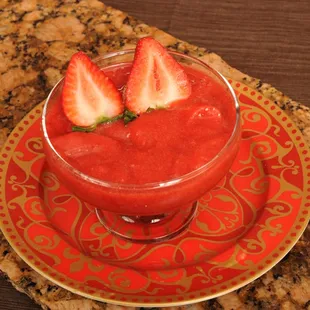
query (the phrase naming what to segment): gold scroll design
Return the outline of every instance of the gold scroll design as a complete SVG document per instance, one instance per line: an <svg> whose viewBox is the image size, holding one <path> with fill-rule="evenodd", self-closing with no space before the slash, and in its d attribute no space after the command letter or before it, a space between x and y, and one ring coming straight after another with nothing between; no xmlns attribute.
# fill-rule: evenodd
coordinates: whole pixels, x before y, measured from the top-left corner
<svg viewBox="0 0 310 310"><path fill-rule="evenodd" d="M80 237L81 244L86 241L88 242L96 240L97 242L97 247L93 244L89 247L92 251L92 256L96 257L100 256L105 258L105 262L114 264L116 259L118 265L128 266L129 263L138 262L141 258L140 254L147 246L141 244L137 245L131 242L126 242L116 237L107 231L103 233L98 230L102 229L102 224L99 222L95 222L90 228L90 232L94 235L93 239L88 238L87 241ZM123 258L117 255L117 250L121 250L128 251L126 257ZM113 249L116 257L109 260L108 250ZM105 242L105 238L109 238L109 242ZM128 252L129 250L133 251L130 253Z"/></svg>
<svg viewBox="0 0 310 310"><path fill-rule="evenodd" d="M64 257L72 261L70 268L70 272L75 273L82 271L82 269L85 274L85 268L89 269L84 278L84 284L87 285L91 282L96 282L100 284L102 290L107 288L113 291L117 291L123 293L137 293L147 291L149 284L150 286L151 280L147 277L137 271L120 268L98 263L100 262L94 263L94 259L86 256L81 253L77 253L73 254L69 249L64 252ZM155 296L158 292L156 289L153 293ZM140 282L141 284L139 287L136 282Z"/></svg>
<svg viewBox="0 0 310 310"><path fill-rule="evenodd" d="M28 190L35 190L36 188L35 182L31 182L32 180L39 181L38 177L32 170L32 168L36 163L44 158L44 154L42 154L42 142L40 138L34 137L35 138L28 139L25 144L26 152L31 153L36 155L30 160L23 160L24 156L25 158L27 154L17 150L13 153L12 157L12 161L22 170L24 174L23 178L21 178L16 175L7 175L8 181L7 181L11 188L13 192L21 191L22 193L18 196L14 198L7 202L7 205L10 210L15 210L18 206L23 212L23 206L24 202L28 199ZM39 212L38 205L34 205L34 208L38 209L37 212ZM32 220L26 213L25 215L31 220Z"/></svg>
<svg viewBox="0 0 310 310"><path fill-rule="evenodd" d="M279 178L274 178L280 185L278 192L268 199L264 207L264 212L268 212L271 214L264 221L258 220L253 227L256 231L254 238L252 233L250 238L246 235L235 245L234 250L230 257L224 261L214 260L208 261L215 265L210 270L210 272L219 272L223 268L231 268L244 271L257 269L257 263L250 259L252 255L259 255L264 253L267 248L265 235L267 231L270 237L276 236L284 231L281 223L274 224L274 222L291 214L293 206L289 203L279 198L288 187L291 188L291 197L294 199L302 199L302 191L298 188L293 186L286 181ZM254 185L255 191L257 191L256 185ZM260 179L255 181L259 183Z"/></svg>
<svg viewBox="0 0 310 310"><path fill-rule="evenodd" d="M178 255L179 259L183 259L186 264L186 254L182 248L183 243L192 241L199 242L199 237L192 238L180 239L179 243L175 245L171 244L162 244L155 246L145 252L147 245L141 245L137 246L130 242L119 241L119 238L115 237L108 232L104 231L102 225L97 221L92 224L89 229L93 237L88 237L84 240L81 231L85 222L91 214L89 214L80 219L83 207L80 200L69 192L64 195L64 192L58 193L58 182L56 177L50 171L44 171L42 174L46 184L43 190L44 194L44 199L48 215L50 219L59 212L61 213L66 211L66 203L71 200L70 209L73 204L78 205L78 209L75 209L75 218L73 222L70 222L71 232L65 232L58 226L56 230L64 235L67 233L69 238L74 241L74 248L78 243L78 249L85 254L109 264L115 264L126 267L135 265L141 268L141 264L145 264L148 257L152 256L153 253L162 251L165 247L169 247L169 251L173 248L174 253L171 254L171 258L175 263L173 267L181 265L176 262ZM192 263L203 260L203 256L217 254L201 245L199 253L193 259ZM160 268L167 268L173 265L170 260L163 257L160 263ZM76 265L86 265L82 258L79 263L75 262L72 272L78 269ZM120 257L117 250L126 251L126 257L123 253ZM113 251L113 257L109 257L109 251ZM54 207L49 206L50 201ZM205 241L202 237L201 241ZM56 204L58 207L54 208Z"/></svg>
<svg viewBox="0 0 310 310"><path fill-rule="evenodd" d="M152 272L145 274L145 272L133 271L129 274L126 264L124 262L124 269L120 267L116 267L98 264L96 268L94 268L93 259L84 255L81 253L72 254L68 249L64 253L65 258L73 262L70 267L70 273L78 273L88 267L90 271L85 277L84 282L86 285L90 282L98 282L102 288L107 288L122 293L146 293L152 296L154 296L161 291L163 292L170 287L173 287L175 293L184 293L190 291L192 281L197 278L201 279L203 284L210 283L210 282L215 283L221 280L222 276L218 275L214 276L210 273L202 270L196 274L188 276L186 269L182 268L169 271ZM133 283L137 283L137 277L143 285L133 288ZM109 270L108 276L104 276L105 271L104 266ZM91 229L96 230L98 223L94 223ZM124 244L118 244L128 249L129 243ZM166 246L163 244L155 248L160 251L160 247ZM149 288L152 283L152 286L156 285L158 286L150 290ZM180 244L175 248L180 250ZM156 272L156 277L151 276ZM149 251L145 256L150 254ZM167 262L167 266L169 266L169 262ZM158 279L157 282L154 278ZM177 278L174 280L170 279Z"/></svg>
<svg viewBox="0 0 310 310"><path fill-rule="evenodd" d="M267 134L270 128L274 128L276 137L280 132L280 127L272 124L271 117L264 111L256 107L243 104L246 108L242 112L242 118L250 121L254 123L264 117L267 121L269 126L267 126L261 131L255 129L251 130L256 134L250 138L242 138L245 139L253 139L257 140L252 146L250 150L249 159L242 161L245 166L249 164L254 160L260 163L257 167L260 167L260 175L250 183L250 187L243 190L257 195L268 192L268 197L262 211L270 213L270 216L266 218L264 222L259 221L254 224L254 229L259 230L253 239L246 236L241 240L246 244L243 245L239 242L235 247L234 251L230 258L223 262L212 261L215 265L211 270L219 270L222 268L232 268L240 270L255 270L258 265L251 260L243 260L243 264L239 263L240 259L248 257L254 254L262 254L266 249L266 241L262 236L268 231L271 237L276 236L283 231L281 224L274 224L275 221L288 216L292 210L292 205L282 198L284 193L289 192L292 199L298 200L302 198L303 192L304 191L285 179L285 173L290 170L293 175L298 175L300 172L300 166L296 164L294 160L288 159L288 154L293 150L294 146L293 141L286 141L280 144L278 140L268 135ZM277 158L277 164L271 166L271 169L280 170L279 177L272 175L265 175L262 166L269 160ZM235 185L235 180L242 170L233 173L229 181L230 185L239 196L250 205L251 201L245 196L243 192L237 189ZM271 182L278 185L278 189L276 193L269 194L269 187ZM270 152L273 147L276 147L276 152ZM265 139L258 138L265 136Z"/></svg>
<svg viewBox="0 0 310 310"><path fill-rule="evenodd" d="M142 293L149 296L154 296L162 294L183 294L191 291L193 281L198 279L203 285L216 284L222 280L223 276L218 274L214 275L212 274L212 270L205 270L199 266L195 267L196 272L189 275L187 270L184 268L175 269L167 271L166 270L158 271L149 271L145 273L133 270L128 271L128 269L118 268L118 267L113 270L106 279L94 274L85 276L85 281L86 285L90 281L95 281L101 285L102 289L107 288L120 293L129 294L135 294ZM133 284L138 282L142 284L139 286Z"/></svg>
<svg viewBox="0 0 310 310"><path fill-rule="evenodd" d="M41 171L40 169L43 165L44 156L42 141L40 137L32 137L25 142L25 148L23 152L17 149L12 156L12 161L23 171L18 176L13 174L8 176L8 182L13 192L22 192L17 196L12 198L7 203L9 210L15 210L19 208L20 215L15 224L17 228L23 231L23 238L32 249L39 252L52 259L54 265L61 264L61 259L57 252L60 248L60 245L64 245L63 239L58 234L54 232L54 227L51 226L42 207L49 208L51 217L53 213L65 211L60 205L51 211L46 195L47 191L56 191L60 188L60 184L56 176L52 173L46 170ZM89 264L89 268L98 271L98 266L92 266L93 260L86 258L86 262ZM43 189L43 198L39 195L31 195L30 192L38 194L38 185ZM33 236L34 229L45 233ZM72 198L80 202L75 196L69 194ZM72 231L76 228L73 224ZM79 213L77 213L77 220L79 217Z"/></svg>
<svg viewBox="0 0 310 310"><path fill-rule="evenodd" d="M132 242L122 242L105 230L101 223L97 219L90 227L90 232L93 237L89 237L84 240L82 230L84 225L93 214L93 210L88 208L81 200L61 186L56 176L47 168L42 171L41 181L46 213L49 220L53 225L55 229L69 244L82 253L76 257L63 252L63 256L69 260L74 260L70 269L71 274L79 271L89 264L93 264L95 259L99 261L104 261L104 263L109 263L121 265L123 260L119 257L109 260L107 248L115 251L116 248L127 250L135 246ZM145 248L140 244L139 246L123 263L124 266L128 266L128 262L135 257L139 257L139 253ZM61 222L55 223L53 218L62 219L65 212L70 212L69 218L65 224L66 228L62 229ZM89 265L90 270L95 266ZM70 227L70 231L68 231L67 227ZM94 259L89 259L89 256ZM88 244L86 249L87 242Z"/></svg>
<svg viewBox="0 0 310 310"><path fill-rule="evenodd" d="M220 229L215 230L211 230L198 220L194 218L194 220L201 231L200 233L195 229L189 229L194 235L194 237L182 236L177 244L170 244L162 243L147 249L146 246L140 246L135 252L128 256L124 257L119 257L109 260L107 256L105 262L112 263L117 259L117 265L124 266L136 266L140 269L141 267L147 269L143 264L147 264L148 259L155 262L152 258L153 253L156 257L157 253L170 251L171 255L170 261L164 254L160 259L161 263L160 269L166 269L170 267L177 268L182 262L183 266L193 264L206 259L208 257L218 254L217 250L208 249L206 245L206 236L212 236L219 235L227 236L224 243L227 243L237 239L240 236L229 236L228 233L231 233L238 229L237 223L243 218L243 211L237 199L234 199L234 194L226 189L221 188L211 192L208 197L208 201L212 200L214 197L231 205L230 210L216 210L212 207L207 206L206 196L199 204L200 211L210 211L219 222ZM99 252L102 256L102 251L111 248L115 249L119 247L125 250L129 249L134 245L131 243L120 243L118 238L113 238L109 244L101 242L96 248L91 249ZM187 255L183 247L191 243L200 243L199 252L196 245L196 252L193 258L186 259ZM95 231L97 227L98 223L94 223L91 229L96 238L101 239L106 238ZM216 216L221 212L221 216ZM148 251L142 251L144 249Z"/></svg>
<svg viewBox="0 0 310 310"><path fill-rule="evenodd" d="M45 208L45 212L49 221L51 222L57 232L61 234L62 236L67 237L66 240L70 239L75 242L73 243L79 246L79 250L83 250L78 239L76 236L76 232L79 228L78 223L82 213L83 207L83 203L74 195L67 191L60 191L61 185L58 179L55 174L51 172L46 169L45 168L42 172L41 178L42 190ZM60 219L64 217L68 211L66 207L67 203L71 203L69 207L75 208L75 215L74 220L69 223L69 220L67 216L65 222L54 223L53 219L57 217ZM70 227L70 233L67 232L60 226L64 224ZM53 194L59 192L58 196ZM53 206L52 208L51 203Z"/></svg>
<svg viewBox="0 0 310 310"><path fill-rule="evenodd" d="M273 129L274 136L279 136L281 128L280 126L275 124L272 120L272 116L266 111L260 107L256 106L255 102L250 99L243 94L239 93L237 96L241 107L241 122L242 130L248 130L259 135L263 135L269 133L267 132ZM250 101L250 104L246 103Z"/></svg>
<svg viewBox="0 0 310 310"><path fill-rule="evenodd" d="M213 231L205 222L200 221L198 217L194 218L193 220L201 232L199 232L196 230L191 230L193 234L207 236L219 235L224 235L229 232L233 229L237 229L239 224L243 217L243 210L238 200L233 192L225 188L215 188L206 195L199 200L198 208L200 212L208 212L214 221L219 222L219 227ZM228 210L221 210L209 204L216 199L227 205L231 205L231 208ZM225 241L232 241L237 237L234 237L230 240ZM220 213L222 217L219 216L219 212Z"/></svg>
<svg viewBox="0 0 310 310"><path fill-rule="evenodd" d="M82 230L85 224L94 214L93 210L89 209L81 200L74 195L60 187L60 183L55 175L47 169L42 172L42 179L44 183L43 192L47 216L56 229L72 246L80 251L84 254L99 260L103 260L106 263L115 263L116 259L118 264L121 264L122 259L120 257L109 260L109 254L107 250L111 249L115 250L117 248L127 250L134 246L134 244L129 242L126 243L121 241L105 230L101 223L97 220L91 225L89 229L92 237L83 238ZM62 224L59 220L66 212L70 212L69 222L64 223L66 227L64 228L70 227L70 231L61 228ZM83 256L80 260L75 262L71 271L74 272L81 268L80 267L86 265ZM127 264L128 266L128 260L134 256L139 256L140 251L144 249L143 245L139 245L139 248L130 256L126 258ZM58 223L54 222L54 218L58 218ZM87 260L88 263L93 261L91 260ZM123 265L127 265L125 261ZM72 258L69 256L65 258Z"/></svg>
<svg viewBox="0 0 310 310"><path fill-rule="evenodd" d="M55 264L61 263L58 256L51 253L51 250L57 249L62 239L59 236L55 235L51 238L46 235L39 235L32 238L30 236L30 231L39 227L50 230L51 229L49 224L42 209L43 201L39 195L31 195L28 193L38 193L36 183L39 183L40 175L39 170L44 157L42 149L42 140L38 137L32 137L25 142L25 151L23 152L17 149L12 156L12 160L23 172L23 174L15 175L8 175L8 185L10 185L13 192L22 192L17 196L7 201L8 210L14 210L19 209L21 214L15 224L17 228L23 231L23 237L30 247L38 251L51 258Z"/></svg>
<svg viewBox="0 0 310 310"><path fill-rule="evenodd" d="M199 278L202 284L217 283L223 279L222 275L213 275L211 271L206 271L199 267L195 267L198 272L194 274L188 275L186 268L182 268L166 271L167 270L157 271L146 272L133 271L128 275L128 268L123 268L110 266L106 266L109 270L109 275L105 277L103 274L105 272L104 268L96 273L91 267L92 259L81 254L73 254L67 251L64 255L67 259L76 261L70 266L70 272L75 273L80 271L88 266L91 272L85 276L84 281L86 285L90 282L95 282L99 283L102 289L107 288L120 293L132 294L143 293L153 296L171 289L177 294L185 293L191 290L191 287L193 280ZM135 282L140 282L143 284L138 287L132 287ZM91 229L96 229L97 225L95 223ZM158 245L157 250L166 245ZM120 246L129 247L128 243ZM179 244L176 248L177 249L181 248ZM169 266L169 262L167 262L167 266ZM149 252L144 255L149 255ZM153 288L150 289L151 284Z"/></svg>
<svg viewBox="0 0 310 310"><path fill-rule="evenodd" d="M158 262L159 268L163 269L180 265L180 260L187 264L201 261L204 255L216 255L216 252L206 248L202 244L200 247L200 252L195 255L192 262L186 262L186 254L182 247L184 243L188 243L192 241L196 243L200 240L205 242L204 238L190 237L181 238L177 244L170 244L162 243L158 245L150 247L146 245L139 245L121 240L107 232L102 231L102 225L98 222L94 222L90 227L90 231L93 236L94 237L85 239L79 237L79 241L80 247L84 249L85 254L109 264L117 264L117 266L122 266L126 267L131 266L135 268L135 266L141 269L147 269L149 259L152 260L152 254L158 257L158 253L165 251L169 248L170 255L173 262L162 256L160 262ZM113 250L115 256L112 258L109 257L109 250ZM85 250L84 242L91 243L88 246L89 251ZM118 254L118 250L127 252L125 256L124 253L120 256ZM76 262L71 272L75 272L78 263ZM80 265L84 265L86 263L82 260L80 260ZM81 231L83 223L79 227ZM84 222L88 220L85 217ZM94 240L96 242L91 244Z"/></svg>
<svg viewBox="0 0 310 310"><path fill-rule="evenodd" d="M23 202L27 199L28 188L29 189L33 190L37 187L29 181L31 178L35 180L39 181L38 177L32 170L33 165L44 157L44 155L41 150L42 150L42 140L38 137L33 137L35 138L28 139L25 144L26 152L36 155L30 160L23 160L25 153L17 150L13 153L12 157L12 161L24 172L24 178L20 178L16 175L10 175L8 179L8 184L11 185L12 190L16 192L20 190L23 192L20 196L16 197L8 202L7 203L9 209L14 210L18 206L22 209Z"/></svg>
<svg viewBox="0 0 310 310"><path fill-rule="evenodd" d="M64 188L60 183L56 176L52 172L47 169L44 169L41 176L42 188L46 211L47 216L53 225L54 229L62 236L62 238L74 248L73 253L68 246L64 249L62 254L64 258L71 262L70 267L70 274L77 273L86 268L93 272L100 272L105 266L100 262L95 260L97 253L91 252L92 256L86 256L89 255L83 246L83 239L80 237L83 224L87 219L89 215L93 212L88 209L81 200ZM64 214L70 210L70 216L66 218L66 223L53 223L53 217L60 219L62 219ZM96 228L103 227L98 221L90 228L96 230ZM104 239L110 234L107 232L100 235L100 238ZM65 231L66 227L70 227L70 231ZM66 225L62 230L62 224ZM74 213L72 210L74 207Z"/></svg>

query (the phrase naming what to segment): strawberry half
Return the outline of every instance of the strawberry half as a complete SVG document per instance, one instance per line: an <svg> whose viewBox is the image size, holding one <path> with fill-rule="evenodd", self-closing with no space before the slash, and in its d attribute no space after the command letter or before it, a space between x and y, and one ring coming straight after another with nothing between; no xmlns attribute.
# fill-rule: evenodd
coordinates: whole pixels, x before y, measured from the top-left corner
<svg viewBox="0 0 310 310"><path fill-rule="evenodd" d="M139 40L136 49L135 56L131 72L127 84L125 95L125 105L129 110L138 114L145 112L150 108L167 108L173 103L180 100L187 99L191 93L191 84L183 68L168 52L159 42L150 37L146 37Z"/></svg>
<svg viewBox="0 0 310 310"><path fill-rule="evenodd" d="M89 57L82 52L78 52L72 56L66 73L63 91L63 110L68 119L75 125L84 127L91 126L110 119L122 113L124 109L124 107L121 94L110 79L103 73L98 66L91 61Z"/></svg>

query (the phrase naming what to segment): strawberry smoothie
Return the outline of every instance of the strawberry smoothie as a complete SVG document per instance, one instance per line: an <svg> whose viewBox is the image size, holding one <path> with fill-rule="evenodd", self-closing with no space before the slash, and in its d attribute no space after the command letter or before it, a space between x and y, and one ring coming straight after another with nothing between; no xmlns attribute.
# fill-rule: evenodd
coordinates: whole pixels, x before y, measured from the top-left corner
<svg viewBox="0 0 310 310"><path fill-rule="evenodd" d="M235 122L233 99L221 84L202 72L184 67L185 71L189 77L192 88L191 94L189 98L176 103L168 109L159 109L144 113L126 125L122 119L98 125L94 132L72 132L73 124L66 118L59 102L52 107L50 112L47 116L47 128L51 141L55 148L68 163L89 176L102 180L116 183L131 184L141 184L165 181L176 178L195 170L208 162L220 152L232 134ZM122 64L118 66L104 69L105 73L121 91L127 83L131 65Z"/></svg>
<svg viewBox="0 0 310 310"><path fill-rule="evenodd" d="M95 207L100 220L109 230L117 235L130 240L153 242L174 236L186 227L195 213L196 201L217 184L227 173L239 150L240 131L239 107L236 97L227 82L215 71L203 63L189 56L169 52L152 38L142 38L138 43L135 51L131 50L106 55L97 60L98 66L80 51L71 58L64 80L60 81L51 92L44 109L42 121L44 148L48 164L64 185L81 199Z"/></svg>

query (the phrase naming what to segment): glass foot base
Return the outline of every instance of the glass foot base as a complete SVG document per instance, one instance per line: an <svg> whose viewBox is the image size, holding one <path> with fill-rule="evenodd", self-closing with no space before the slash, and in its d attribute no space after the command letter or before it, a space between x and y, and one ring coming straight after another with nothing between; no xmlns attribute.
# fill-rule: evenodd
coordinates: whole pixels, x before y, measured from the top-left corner
<svg viewBox="0 0 310 310"><path fill-rule="evenodd" d="M193 218L197 208L197 201L192 206L170 213L151 216L132 216L120 215L98 209L95 210L98 218L102 225L113 234L121 238L132 242L141 243L153 243L165 241L175 237L185 230Z"/></svg>

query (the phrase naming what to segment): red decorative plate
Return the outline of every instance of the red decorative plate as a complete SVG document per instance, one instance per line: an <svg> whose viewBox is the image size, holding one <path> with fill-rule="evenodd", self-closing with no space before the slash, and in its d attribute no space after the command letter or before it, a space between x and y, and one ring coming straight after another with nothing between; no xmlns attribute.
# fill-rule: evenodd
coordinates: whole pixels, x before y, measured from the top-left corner
<svg viewBox="0 0 310 310"><path fill-rule="evenodd" d="M113 303L136 306L169 306L190 303L212 298L236 289L259 277L277 263L292 247L301 235L309 220L310 193L310 159L307 146L301 134L289 118L276 106L258 93L239 83L231 82L240 100L243 131L240 152L228 175L218 186L199 201L198 212L187 230L177 238L167 242L152 245L134 244L114 237L101 226L92 208L86 205L69 192L46 167L40 134L40 120L42 105L31 111L12 133L3 148L0 158L0 227L13 248L31 267L50 280L71 291L90 298Z"/></svg>

